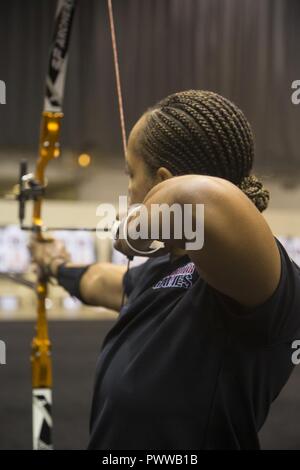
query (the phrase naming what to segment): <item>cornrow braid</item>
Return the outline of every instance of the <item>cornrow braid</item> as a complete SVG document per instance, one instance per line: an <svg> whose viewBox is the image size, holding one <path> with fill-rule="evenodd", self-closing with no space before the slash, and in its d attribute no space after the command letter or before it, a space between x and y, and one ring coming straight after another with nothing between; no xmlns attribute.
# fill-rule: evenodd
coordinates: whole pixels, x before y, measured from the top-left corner
<svg viewBox="0 0 300 470"><path fill-rule="evenodd" d="M228 180L235 184L247 195L260 211L266 210L270 198L269 193L255 176L250 174L253 165L254 155L254 140L250 124L241 110L234 104L222 96L210 91L194 90L190 90L173 94L160 101L145 113L145 124L137 139L137 151L145 160L151 170L156 171L159 167L164 166L170 170L174 176L186 174L200 174L220 177Z"/></svg>

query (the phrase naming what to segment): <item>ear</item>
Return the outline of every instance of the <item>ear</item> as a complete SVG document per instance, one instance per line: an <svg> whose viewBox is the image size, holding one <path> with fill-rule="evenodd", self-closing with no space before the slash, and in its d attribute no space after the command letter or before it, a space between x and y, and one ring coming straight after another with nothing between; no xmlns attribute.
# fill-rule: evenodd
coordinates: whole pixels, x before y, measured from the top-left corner
<svg viewBox="0 0 300 470"><path fill-rule="evenodd" d="M157 170L156 177L160 183L161 182L168 179L173 177L174 176L168 169L164 167L161 167Z"/></svg>

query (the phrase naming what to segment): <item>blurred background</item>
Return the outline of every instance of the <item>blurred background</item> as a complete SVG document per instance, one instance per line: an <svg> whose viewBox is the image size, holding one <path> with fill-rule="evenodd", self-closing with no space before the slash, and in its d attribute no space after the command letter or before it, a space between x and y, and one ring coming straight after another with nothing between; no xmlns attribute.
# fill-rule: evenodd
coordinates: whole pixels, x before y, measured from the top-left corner
<svg viewBox="0 0 300 470"><path fill-rule="evenodd" d="M188 89L205 89L217 92L234 101L245 113L253 127L256 141L256 158L254 170L271 192L270 206L265 215L274 232L285 244L292 258L300 265L300 105L292 104L292 82L300 79L300 0L113 0L127 134L142 113L160 99L171 93ZM61 158L50 163L47 172L48 184L44 214L46 224L50 226L73 226L93 227L97 224L96 206L104 201L117 204L119 195L127 193L127 178L125 174L106 0L78 0L71 40L65 95ZM36 160L47 63L56 6L56 0L0 0L0 79L6 83L6 104L0 107L0 273L27 272L30 268L27 247L28 235L18 230L17 203L7 198L18 178L19 161L26 157L32 171ZM54 361L54 390L55 448L85 448L87 440L89 410L95 364L104 336L117 319L117 312L83 306L69 297L60 288L52 286L48 306ZM35 297L30 290L0 277L0 338L7 344L7 365L0 365L0 449L31 448L31 392L29 354L35 315ZM300 373L296 368L290 381L275 404L261 435L262 448L300 449ZM86 264L99 260L123 263L124 259L113 252L110 239L99 241L92 235L80 233L58 234L64 239L76 262Z"/></svg>

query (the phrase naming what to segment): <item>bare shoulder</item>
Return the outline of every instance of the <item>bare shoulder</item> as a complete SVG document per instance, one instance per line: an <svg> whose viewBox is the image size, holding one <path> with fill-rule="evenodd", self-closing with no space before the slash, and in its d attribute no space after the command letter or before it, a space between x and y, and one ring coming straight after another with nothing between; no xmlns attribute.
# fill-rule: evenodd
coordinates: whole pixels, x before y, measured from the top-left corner
<svg viewBox="0 0 300 470"><path fill-rule="evenodd" d="M246 306L254 306L263 302L272 295L278 284L280 277L280 254L273 234L266 220L253 203L240 189L228 181L220 178L209 177L205 182L204 233L204 247L198 251L190 251L189 256L195 263L201 274L213 287Z"/></svg>

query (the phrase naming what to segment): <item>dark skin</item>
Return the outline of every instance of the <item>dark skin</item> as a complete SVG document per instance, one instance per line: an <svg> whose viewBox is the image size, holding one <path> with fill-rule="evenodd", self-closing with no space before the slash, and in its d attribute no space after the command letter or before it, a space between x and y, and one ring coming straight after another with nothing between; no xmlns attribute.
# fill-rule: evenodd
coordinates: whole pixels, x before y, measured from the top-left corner
<svg viewBox="0 0 300 470"><path fill-rule="evenodd" d="M136 141L145 124L145 119L143 116L133 128L129 137L126 161L129 179L128 192L131 204L143 202L150 212L152 204L205 204L205 239L203 249L196 251L184 251L184 240L169 239L166 244L169 251L178 256L187 253L196 266L200 275L210 285L240 304L241 312L264 302L270 297L277 287L280 277L280 255L270 228L262 215L242 191L226 179L200 175L173 176L167 168L161 167L153 174L137 151ZM97 305L102 305L117 309L122 291L122 280L125 268L121 267L115 275L109 275L110 264L109 262L105 274L102 262L87 271L81 282L81 290L83 297ZM116 248L128 255L135 255L134 251L129 249L125 240L116 241ZM130 241L135 248L143 250L152 243L151 239ZM34 256L38 262L44 262L45 254L36 242L33 251ZM99 293L100 280L106 279L105 289ZM54 275L60 261L53 262ZM113 304L108 300L112 295L116 300ZM52 253L55 253L56 246L52 244Z"/></svg>

